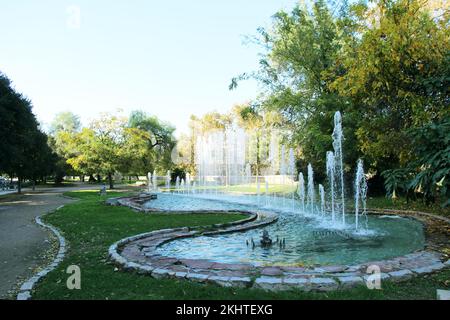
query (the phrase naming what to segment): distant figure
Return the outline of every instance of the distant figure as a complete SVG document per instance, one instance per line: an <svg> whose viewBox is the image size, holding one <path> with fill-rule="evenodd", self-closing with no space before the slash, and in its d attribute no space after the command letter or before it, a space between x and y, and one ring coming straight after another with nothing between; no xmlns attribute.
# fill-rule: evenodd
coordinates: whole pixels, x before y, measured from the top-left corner
<svg viewBox="0 0 450 320"><path fill-rule="evenodd" d="M100 189L100 196L103 196L107 194L106 189L106 185L103 184Z"/></svg>

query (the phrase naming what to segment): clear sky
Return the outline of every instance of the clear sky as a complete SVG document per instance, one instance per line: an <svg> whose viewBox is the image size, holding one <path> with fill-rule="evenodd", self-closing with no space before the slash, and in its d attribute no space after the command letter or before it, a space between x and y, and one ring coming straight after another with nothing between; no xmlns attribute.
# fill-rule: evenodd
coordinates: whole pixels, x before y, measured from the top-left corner
<svg viewBox="0 0 450 320"><path fill-rule="evenodd" d="M250 100L256 96L257 86L253 81L242 83L237 90L229 92L228 86L232 77L257 68L259 47L245 43L246 36L256 35L257 27L270 25L272 15L280 9L291 10L298 0L182 0L172 1L136 0L128 1L122 0L106 1L22 0L18 1L0 0L0 68L13 82L17 90L23 93L33 101L34 112L42 123L48 124L56 113L62 111L72 111L80 116L84 124L104 111L113 111L121 107L126 112L136 109L143 110L173 124L178 128L177 134L186 130L190 114L200 115L212 110L227 111L235 104Z"/></svg>

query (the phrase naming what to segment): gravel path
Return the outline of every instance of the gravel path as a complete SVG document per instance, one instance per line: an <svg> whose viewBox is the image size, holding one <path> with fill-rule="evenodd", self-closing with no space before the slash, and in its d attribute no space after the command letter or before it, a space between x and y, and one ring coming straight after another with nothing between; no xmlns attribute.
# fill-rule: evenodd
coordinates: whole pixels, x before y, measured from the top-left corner
<svg viewBox="0 0 450 320"><path fill-rule="evenodd" d="M44 263L45 259L45 254L50 248L49 233L37 225L34 221L35 217L54 209L62 205L73 202L74 201L60 196L64 192L81 189L91 189L96 188L91 186L81 186L77 187L55 188L38 189L34 192L25 189L22 195L14 194L0 200L0 299L11 298L10 292L18 282L30 277L34 268Z"/></svg>

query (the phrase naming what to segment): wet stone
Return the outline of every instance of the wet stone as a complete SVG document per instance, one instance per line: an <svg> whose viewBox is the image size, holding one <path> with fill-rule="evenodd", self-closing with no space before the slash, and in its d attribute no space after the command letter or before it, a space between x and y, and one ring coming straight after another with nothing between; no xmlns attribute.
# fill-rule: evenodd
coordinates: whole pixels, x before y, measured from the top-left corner
<svg viewBox="0 0 450 320"><path fill-rule="evenodd" d="M162 278L166 278L169 277L170 273L171 273L170 270L165 269L161 269L157 268L152 271L152 275L153 277L158 279Z"/></svg>
<svg viewBox="0 0 450 320"><path fill-rule="evenodd" d="M154 269L154 268L148 265L142 265L144 266L140 266L138 272L142 274L151 274L151 273Z"/></svg>
<svg viewBox="0 0 450 320"><path fill-rule="evenodd" d="M215 275L227 277L244 277L248 275L249 273L248 271L232 270L215 270L209 269L208 271L214 274Z"/></svg>
<svg viewBox="0 0 450 320"><path fill-rule="evenodd" d="M359 272L340 272L342 273L337 273L333 274L333 276L342 277L355 277L362 276L363 274Z"/></svg>
<svg viewBox="0 0 450 320"><path fill-rule="evenodd" d="M251 283L251 281L250 277L230 277L228 281L232 283L234 285L232 286L242 287L246 287L250 285Z"/></svg>
<svg viewBox="0 0 450 320"><path fill-rule="evenodd" d="M311 278L310 281L310 285L312 290L319 291L328 291L337 289L338 285L336 281L330 278Z"/></svg>
<svg viewBox="0 0 450 320"><path fill-rule="evenodd" d="M189 270L190 269L182 265L171 265L171 266L167 268L171 270L171 271L178 272L188 272Z"/></svg>
<svg viewBox="0 0 450 320"><path fill-rule="evenodd" d="M404 270L400 270L387 273L391 276L392 281L399 281L404 279L408 279L412 277L414 275L412 271L405 269Z"/></svg>
<svg viewBox="0 0 450 320"><path fill-rule="evenodd" d="M303 267L281 267L282 270L286 272L293 273L304 273L306 269Z"/></svg>
<svg viewBox="0 0 450 320"><path fill-rule="evenodd" d="M301 289L304 291L309 291L310 289L310 282L308 278L301 278L297 277L297 278L288 277L283 279L283 283L286 287L288 289L292 288L295 289Z"/></svg>
<svg viewBox="0 0 450 320"><path fill-rule="evenodd" d="M434 271L439 270L445 267L445 265L441 263L437 264L436 264L424 267L413 269L411 270L414 272L420 274L430 273Z"/></svg>
<svg viewBox="0 0 450 320"><path fill-rule="evenodd" d="M270 291L276 290L282 288L282 284L283 282L281 278L270 277L266 277L264 276L256 279L254 285L257 288Z"/></svg>
<svg viewBox="0 0 450 320"><path fill-rule="evenodd" d="M349 276L347 277L338 277L339 281L341 286L345 288L350 288L354 287L358 285L364 284L363 278L354 276Z"/></svg>
<svg viewBox="0 0 450 320"><path fill-rule="evenodd" d="M225 287L231 287L232 285L233 284L229 281L230 277L216 276L210 276L208 279L208 281L219 285Z"/></svg>
<svg viewBox="0 0 450 320"><path fill-rule="evenodd" d="M179 272L175 272L174 276L178 278L184 278L186 277L188 273L186 272L181 272L177 271Z"/></svg>
<svg viewBox="0 0 450 320"><path fill-rule="evenodd" d="M202 282L206 282L209 276L205 274L192 273L188 273L186 277L188 279L193 281Z"/></svg>
<svg viewBox="0 0 450 320"><path fill-rule="evenodd" d="M349 266L344 270L348 272L353 272L360 271L368 268L365 266L357 265L353 265L355 266Z"/></svg>
<svg viewBox="0 0 450 320"><path fill-rule="evenodd" d="M209 261L203 260L187 260L189 261L183 260L181 260L179 261L188 267L196 269L209 269L214 263Z"/></svg>
<svg viewBox="0 0 450 320"><path fill-rule="evenodd" d="M211 267L209 268L219 270L221 269L226 270L248 270L252 268L252 266L251 265L241 264L231 264L217 263L213 263Z"/></svg>
<svg viewBox="0 0 450 320"><path fill-rule="evenodd" d="M266 267L261 270L261 275L270 276L279 276L283 275L283 271L279 268L275 267Z"/></svg>
<svg viewBox="0 0 450 320"><path fill-rule="evenodd" d="M286 274L285 272L285 276L286 278L299 279L308 279L313 278L317 276L317 274L314 275L310 274L305 274L307 273L301 274Z"/></svg>
<svg viewBox="0 0 450 320"><path fill-rule="evenodd" d="M344 266L322 266L324 267L314 268L314 271L324 273L336 273L345 271L346 267Z"/></svg>

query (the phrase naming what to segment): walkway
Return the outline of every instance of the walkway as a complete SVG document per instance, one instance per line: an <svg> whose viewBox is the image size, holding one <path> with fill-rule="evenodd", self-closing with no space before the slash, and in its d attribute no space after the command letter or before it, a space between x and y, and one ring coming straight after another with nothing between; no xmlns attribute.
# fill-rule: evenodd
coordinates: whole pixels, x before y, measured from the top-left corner
<svg viewBox="0 0 450 320"><path fill-rule="evenodd" d="M35 217L68 203L74 201L60 196L64 192L81 189L89 189L98 188L95 186L80 186L74 187L37 189L33 192L25 188L22 195L15 194L0 198L0 299L4 299L10 296L9 291L12 290L19 280L24 280L31 276L34 268L42 264L45 260L44 255L50 248L50 243L48 240L49 234L34 222Z"/></svg>

